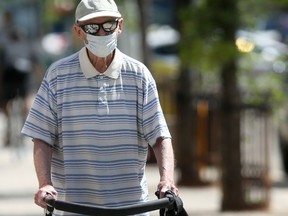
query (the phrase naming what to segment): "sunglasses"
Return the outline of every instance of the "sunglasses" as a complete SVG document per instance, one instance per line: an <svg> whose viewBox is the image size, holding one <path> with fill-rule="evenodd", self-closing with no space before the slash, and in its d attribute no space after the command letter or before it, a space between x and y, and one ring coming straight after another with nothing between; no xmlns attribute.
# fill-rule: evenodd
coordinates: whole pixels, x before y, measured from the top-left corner
<svg viewBox="0 0 288 216"><path fill-rule="evenodd" d="M84 32L88 34L94 35L98 33L100 29L100 26L106 33L110 33L116 29L118 25L119 21L119 19L117 19L115 20L107 21L103 23L93 24L80 25Z"/></svg>

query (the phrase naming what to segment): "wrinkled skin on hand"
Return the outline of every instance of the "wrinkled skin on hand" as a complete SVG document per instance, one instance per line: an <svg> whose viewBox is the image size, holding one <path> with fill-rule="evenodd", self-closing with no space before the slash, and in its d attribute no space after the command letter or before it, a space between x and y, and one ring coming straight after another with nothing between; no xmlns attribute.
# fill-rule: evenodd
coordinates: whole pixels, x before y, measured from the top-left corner
<svg viewBox="0 0 288 216"><path fill-rule="evenodd" d="M160 198L163 198L165 196L165 192L168 190L171 190L177 197L179 193L178 190L178 189L173 182L167 181L160 181L157 187L157 189L160 193Z"/></svg>
<svg viewBox="0 0 288 216"><path fill-rule="evenodd" d="M43 208L46 208L46 204L45 199L47 195L47 194L51 194L56 200L57 198L57 192L53 186L51 185L46 185L44 186L39 188L39 190L35 193L34 198L34 203Z"/></svg>

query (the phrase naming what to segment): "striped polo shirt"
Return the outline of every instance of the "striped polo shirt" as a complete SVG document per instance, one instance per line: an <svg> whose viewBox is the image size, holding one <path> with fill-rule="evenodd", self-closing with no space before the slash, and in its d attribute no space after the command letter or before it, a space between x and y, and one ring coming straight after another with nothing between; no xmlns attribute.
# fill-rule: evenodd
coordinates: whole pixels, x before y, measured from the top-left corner
<svg viewBox="0 0 288 216"><path fill-rule="evenodd" d="M78 52L54 63L48 68L23 128L22 133L27 136L43 140L53 147L52 164L52 181L58 193L58 199L86 204L110 207L124 206L141 202L148 200L148 192L144 169L146 164L148 145L154 145L158 137L171 137L160 105L155 82L148 69L141 63L116 49L114 59L104 74L99 73L89 61L85 47ZM55 215L74 215L57 211Z"/></svg>

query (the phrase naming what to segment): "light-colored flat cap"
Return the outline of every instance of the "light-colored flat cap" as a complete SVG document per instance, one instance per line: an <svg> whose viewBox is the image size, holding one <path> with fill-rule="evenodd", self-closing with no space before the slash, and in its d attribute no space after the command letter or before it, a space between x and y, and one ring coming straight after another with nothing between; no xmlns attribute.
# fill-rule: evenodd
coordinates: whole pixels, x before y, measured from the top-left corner
<svg viewBox="0 0 288 216"><path fill-rule="evenodd" d="M113 0L81 0L81 1L78 5L75 12L75 22L81 21L85 21L91 19L99 17L121 17L121 15L116 4Z"/></svg>

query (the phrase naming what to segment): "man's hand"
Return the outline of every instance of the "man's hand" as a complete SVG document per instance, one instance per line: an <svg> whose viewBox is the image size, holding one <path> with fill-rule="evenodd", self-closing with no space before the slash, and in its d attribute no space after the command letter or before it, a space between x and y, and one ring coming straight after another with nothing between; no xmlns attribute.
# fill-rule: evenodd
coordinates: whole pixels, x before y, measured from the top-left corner
<svg viewBox="0 0 288 216"><path fill-rule="evenodd" d="M177 197L179 193L178 190L179 189L175 186L174 182L168 181L160 181L157 187L157 191L161 192L160 193L160 198L163 198L165 196L165 192L168 190L171 190Z"/></svg>
<svg viewBox="0 0 288 216"><path fill-rule="evenodd" d="M45 199L47 195L47 194L51 194L56 200L57 198L57 192L53 186L51 185L46 185L40 188L39 189L35 194L34 196L34 200L35 204L36 204L41 207L44 208L46 208L46 204Z"/></svg>

